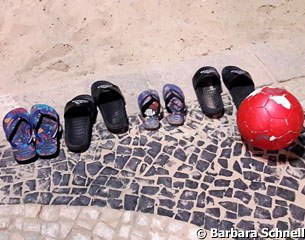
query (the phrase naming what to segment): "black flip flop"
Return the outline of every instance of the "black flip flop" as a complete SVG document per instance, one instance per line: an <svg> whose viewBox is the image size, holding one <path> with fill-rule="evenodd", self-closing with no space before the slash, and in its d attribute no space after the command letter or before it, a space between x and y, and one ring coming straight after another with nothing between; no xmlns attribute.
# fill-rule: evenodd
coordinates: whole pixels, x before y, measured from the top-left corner
<svg viewBox="0 0 305 240"><path fill-rule="evenodd" d="M253 82L252 78L249 73L235 66L226 66L222 71L222 78L225 85L228 89L232 97L234 103L237 109L238 109L242 101L251 93L255 90L254 82Z"/></svg>
<svg viewBox="0 0 305 240"><path fill-rule="evenodd" d="M221 91L222 93L220 77L217 71L214 67L207 66L199 69L195 74L192 80L194 89L201 108L204 114L210 117L219 117L223 114L224 110L223 101L222 102Z"/></svg>
<svg viewBox="0 0 305 240"><path fill-rule="evenodd" d="M92 127L96 120L97 110L93 98L89 95L79 95L71 100L66 104L64 112L65 126L65 141L68 149L74 152L84 152L89 148L91 140L92 131Z"/></svg>
<svg viewBox="0 0 305 240"><path fill-rule="evenodd" d="M123 133L127 131L129 126L128 119L125 107L125 101L123 95L118 86L115 85L107 81L96 81L91 87L91 92L93 97L96 104L99 108L104 120L106 126L108 130L114 133Z"/></svg>

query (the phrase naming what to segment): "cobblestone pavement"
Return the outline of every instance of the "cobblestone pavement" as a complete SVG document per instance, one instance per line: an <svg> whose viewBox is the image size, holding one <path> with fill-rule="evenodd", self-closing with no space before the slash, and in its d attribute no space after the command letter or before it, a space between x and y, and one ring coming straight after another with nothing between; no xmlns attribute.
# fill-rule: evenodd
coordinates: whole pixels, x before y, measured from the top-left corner
<svg viewBox="0 0 305 240"><path fill-rule="evenodd" d="M196 239L196 231L201 227L207 230L214 228L225 230L232 228L247 230L267 228L294 229L304 227L305 209L303 205L305 198L305 133L302 133L296 143L287 149L279 151L264 151L249 149L242 143L236 127L235 118L235 110L228 95L224 93L225 114L220 120L213 120L204 116L196 103L190 105L186 123L181 127L170 127L163 120L161 130L148 132L143 129L138 116L130 116L131 127L129 133L121 135L111 135L100 121L95 125L90 149L82 154L76 154L68 151L63 141L59 157L49 160L39 159L35 162L27 165L17 165L7 144L1 145L0 175L0 204L5 205L0 208L0 239L162 239ZM273 84L290 90L304 103L305 98L304 93L296 88L305 80L300 78L286 82Z"/></svg>

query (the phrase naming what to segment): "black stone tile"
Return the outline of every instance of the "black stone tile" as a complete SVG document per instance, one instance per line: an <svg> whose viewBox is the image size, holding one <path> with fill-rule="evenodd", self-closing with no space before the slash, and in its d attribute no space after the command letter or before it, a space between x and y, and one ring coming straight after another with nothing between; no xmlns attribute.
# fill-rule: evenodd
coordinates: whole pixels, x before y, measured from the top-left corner
<svg viewBox="0 0 305 240"><path fill-rule="evenodd" d="M196 165L198 158L198 156L194 153L192 153L189 158L188 162L190 163L188 164L195 165Z"/></svg>
<svg viewBox="0 0 305 240"><path fill-rule="evenodd" d="M124 197L124 209L127 210L135 210L137 206L139 196L138 198L138 196L126 194Z"/></svg>
<svg viewBox="0 0 305 240"><path fill-rule="evenodd" d="M289 210L291 214L292 217L296 220L304 222L305 213L305 209L298 206L294 204L290 204L289 206Z"/></svg>
<svg viewBox="0 0 305 240"><path fill-rule="evenodd" d="M198 141L197 142L197 146L199 147L203 146L205 142L200 140Z"/></svg>
<svg viewBox="0 0 305 240"><path fill-rule="evenodd" d="M205 175L204 179L202 180L207 183L212 183L215 179L215 177L209 175Z"/></svg>
<svg viewBox="0 0 305 240"><path fill-rule="evenodd" d="M288 222L278 221L276 227L281 230L284 231L284 230L288 230L289 229Z"/></svg>
<svg viewBox="0 0 305 240"><path fill-rule="evenodd" d="M110 207L114 209L123 209L123 203L121 199L108 199L107 201Z"/></svg>
<svg viewBox="0 0 305 240"><path fill-rule="evenodd" d="M200 186L201 189L206 190L209 188L209 185L205 183L201 183Z"/></svg>
<svg viewBox="0 0 305 240"><path fill-rule="evenodd" d="M204 208L205 206L206 195L205 192L203 192L198 195L196 207L200 208Z"/></svg>
<svg viewBox="0 0 305 240"><path fill-rule="evenodd" d="M223 148L227 147L231 147L233 142L235 141L231 138L226 138L226 139L222 141L221 146Z"/></svg>
<svg viewBox="0 0 305 240"><path fill-rule="evenodd" d="M159 187L149 186L143 186L141 190L141 193L147 195L154 195L159 191Z"/></svg>
<svg viewBox="0 0 305 240"><path fill-rule="evenodd" d="M225 169L221 169L219 173L219 175L228 177L232 176L233 172L229 170Z"/></svg>
<svg viewBox="0 0 305 240"><path fill-rule="evenodd" d="M170 177L158 177L157 184L159 185L163 185L165 187L171 188L172 186L172 178Z"/></svg>
<svg viewBox="0 0 305 240"><path fill-rule="evenodd" d="M262 206L267 208L271 208L272 206L272 198L269 196L267 196L258 192L255 192L254 195L254 201L257 205Z"/></svg>
<svg viewBox="0 0 305 240"><path fill-rule="evenodd" d="M175 213L171 210L163 209L165 208L158 207L157 214L161 216L166 216L171 218L173 217Z"/></svg>
<svg viewBox="0 0 305 240"><path fill-rule="evenodd" d="M138 194L139 193L139 189L140 187L138 183L134 182L133 181L130 185L130 187L132 191L133 194Z"/></svg>
<svg viewBox="0 0 305 240"><path fill-rule="evenodd" d="M169 175L169 171L166 169L161 167L157 167L156 170L156 175Z"/></svg>
<svg viewBox="0 0 305 240"><path fill-rule="evenodd" d="M275 204L282 206L286 206L287 207L288 206L287 201L283 200L280 200L276 199L275 202Z"/></svg>
<svg viewBox="0 0 305 240"><path fill-rule="evenodd" d="M150 149L146 152L153 158L154 158L158 155L161 150L162 145L161 144L161 143L154 141L150 142L146 145L150 147Z"/></svg>
<svg viewBox="0 0 305 240"><path fill-rule="evenodd" d="M214 185L217 187L228 187L229 186L231 181L230 180L222 179L218 179L214 181Z"/></svg>
<svg viewBox="0 0 305 240"><path fill-rule="evenodd" d="M178 210L178 212L175 216L175 219L180 220L186 222L188 222L189 218L190 220L191 213L186 211Z"/></svg>
<svg viewBox="0 0 305 240"><path fill-rule="evenodd" d="M115 160L115 165L114 163L115 168L119 169L123 169L129 158L129 156L117 156Z"/></svg>
<svg viewBox="0 0 305 240"><path fill-rule="evenodd" d="M136 171L138 166L141 161L142 160L135 157L131 157L126 165L125 169L126 168L130 170L135 172Z"/></svg>
<svg viewBox="0 0 305 240"><path fill-rule="evenodd" d="M228 160L226 159L220 158L219 157L218 162L220 165L221 166L226 169L228 168Z"/></svg>
<svg viewBox="0 0 305 240"><path fill-rule="evenodd" d="M126 137L120 140L119 143L125 145L130 145L132 140L133 139L129 136L127 137Z"/></svg>
<svg viewBox="0 0 305 240"><path fill-rule="evenodd" d="M216 145L210 144L205 148L205 149L210 152L215 153L217 152L218 147Z"/></svg>
<svg viewBox="0 0 305 240"><path fill-rule="evenodd" d="M142 135L140 137L140 146L145 146L147 142L148 141L146 136Z"/></svg>
<svg viewBox="0 0 305 240"><path fill-rule="evenodd" d="M159 199L160 203L160 206L165 207L169 209L173 209L173 208L176 204L176 202L170 199Z"/></svg>
<svg viewBox="0 0 305 240"><path fill-rule="evenodd" d="M270 220L272 219L270 211L268 210L257 206L254 213L254 217L258 219L270 219Z"/></svg>
<svg viewBox="0 0 305 240"><path fill-rule="evenodd" d="M49 167L45 168L38 169L37 174L37 178L48 178L51 174L51 168Z"/></svg>
<svg viewBox="0 0 305 240"><path fill-rule="evenodd" d="M232 150L233 149L222 149L222 151L220 157L227 158L225 159L230 159L231 154Z"/></svg>
<svg viewBox="0 0 305 240"><path fill-rule="evenodd" d="M57 196L59 197L55 197L52 202L51 204L54 205L67 205L72 201L73 197L69 196Z"/></svg>
<svg viewBox="0 0 305 240"><path fill-rule="evenodd" d="M142 148L136 147L138 148L134 148L133 151L133 156L140 157L144 157L146 155L146 151Z"/></svg>
<svg viewBox="0 0 305 240"><path fill-rule="evenodd" d="M91 205L93 206L104 207L108 204L107 203L105 200L99 199L92 199Z"/></svg>
<svg viewBox="0 0 305 240"><path fill-rule="evenodd" d="M185 162L186 158L187 160L187 155L185 153L182 149L178 148L174 153L174 157L180 160L181 161Z"/></svg>
<svg viewBox="0 0 305 240"><path fill-rule="evenodd" d="M253 211L251 208L249 208L242 204L238 204L238 217L240 217L251 216L251 215Z"/></svg>
<svg viewBox="0 0 305 240"><path fill-rule="evenodd" d="M277 218L283 217L287 215L288 211L289 210L285 207L279 206L277 206L273 209L272 213L272 217L276 219Z"/></svg>
<svg viewBox="0 0 305 240"><path fill-rule="evenodd" d="M207 208L205 212L207 214L213 217L219 218L220 216L220 209L218 208Z"/></svg>
<svg viewBox="0 0 305 240"><path fill-rule="evenodd" d="M183 147L184 147L188 144L187 143L185 140L181 139L181 141L180 139L178 144Z"/></svg>
<svg viewBox="0 0 305 240"><path fill-rule="evenodd" d="M268 177L264 177L264 181L266 182L273 183L277 184L279 182L279 178L276 176L266 176Z"/></svg>
<svg viewBox="0 0 305 240"><path fill-rule="evenodd" d="M277 188L276 195L286 200L294 202L295 200L295 192L284 188L278 187Z"/></svg>
<svg viewBox="0 0 305 240"><path fill-rule="evenodd" d="M219 198L223 198L226 190L209 190L209 194L212 196Z"/></svg>
<svg viewBox="0 0 305 240"><path fill-rule="evenodd" d="M105 164L108 164L114 161L115 159L115 154L113 153L109 153L105 155L104 154L103 161Z"/></svg>
<svg viewBox="0 0 305 240"><path fill-rule="evenodd" d="M150 168L146 173L144 176L152 176L156 175L156 168L153 166L151 167Z"/></svg>
<svg viewBox="0 0 305 240"><path fill-rule="evenodd" d="M255 230L254 221L250 221L242 220L235 226L238 228L244 230Z"/></svg>
<svg viewBox="0 0 305 240"><path fill-rule="evenodd" d="M148 165L145 163L143 163L140 167L140 174L144 173Z"/></svg>
<svg viewBox="0 0 305 240"><path fill-rule="evenodd" d="M288 220L289 218L290 230L296 230L300 228L303 228L304 226L304 222L300 222L293 219L289 217Z"/></svg>
<svg viewBox="0 0 305 240"><path fill-rule="evenodd" d="M73 200L70 204L72 206L88 206L90 202L91 199L89 197L82 195L78 197Z"/></svg>
<svg viewBox="0 0 305 240"><path fill-rule="evenodd" d="M291 177L283 176L282 181L281 179L280 185L291 188L297 190L298 190L299 186L299 184L297 180Z"/></svg>
<svg viewBox="0 0 305 240"><path fill-rule="evenodd" d="M193 172L191 174L192 178L196 180L200 180L202 176L202 174L198 171Z"/></svg>
<svg viewBox="0 0 305 240"><path fill-rule="evenodd" d="M183 179L189 178L189 175L185 173L181 172L176 172L174 175L174 177L179 178L185 178Z"/></svg>
<svg viewBox="0 0 305 240"><path fill-rule="evenodd" d="M76 175L72 175L73 177L72 184L76 186L85 186L86 184L86 178Z"/></svg>
<svg viewBox="0 0 305 240"><path fill-rule="evenodd" d="M221 220L219 227L219 230L228 231L233 228L233 229L235 228L235 224L233 222L225 220Z"/></svg>
<svg viewBox="0 0 305 240"><path fill-rule="evenodd" d="M177 204L177 207L180 209L187 210L191 210L193 207L194 206L194 202L186 200L179 200Z"/></svg>
<svg viewBox="0 0 305 240"><path fill-rule="evenodd" d="M205 219L204 228L208 230L212 230L210 229L215 228L218 229L219 228L220 220L218 219L216 219L212 217L205 215Z"/></svg>
<svg viewBox="0 0 305 240"><path fill-rule="evenodd" d="M184 182L180 181L175 181L177 182L174 182L173 186L174 188L183 189L184 187Z"/></svg>
<svg viewBox="0 0 305 240"><path fill-rule="evenodd" d="M119 171L113 168L109 167L105 167L101 172L102 175L114 175L118 174Z"/></svg>
<svg viewBox="0 0 305 240"><path fill-rule="evenodd" d="M227 197L231 198L233 195L233 188L228 188L225 193L225 197Z"/></svg>
<svg viewBox="0 0 305 240"><path fill-rule="evenodd" d="M92 184L105 185L108 180L108 178L109 177L100 175L94 179L92 183Z"/></svg>
<svg viewBox="0 0 305 240"><path fill-rule="evenodd" d="M168 154L171 155L172 155L174 151L176 148L177 147L171 146L164 146L163 148L163 152Z"/></svg>
<svg viewBox="0 0 305 240"><path fill-rule="evenodd" d="M233 156L237 156L241 155L241 152L243 144L241 143L237 143L234 145L233 152Z"/></svg>
<svg viewBox="0 0 305 240"><path fill-rule="evenodd" d="M160 192L162 196L164 196L168 198L174 198L175 196L175 190L173 190L171 191L170 189L162 188L161 192Z"/></svg>
<svg viewBox="0 0 305 240"><path fill-rule="evenodd" d="M71 188L64 187L66 188L55 188L53 189L53 193L58 193L63 195L64 194L69 194L71 190Z"/></svg>
<svg viewBox="0 0 305 240"><path fill-rule="evenodd" d="M235 161L233 165L233 169L237 172L241 174L242 174L242 170L239 163L237 162L239 161Z"/></svg>
<svg viewBox="0 0 305 240"><path fill-rule="evenodd" d="M198 193L194 191L188 190L184 190L181 195L180 198L182 200L196 200Z"/></svg>
<svg viewBox="0 0 305 240"><path fill-rule="evenodd" d="M226 211L225 218L228 219L237 219L237 214L229 211Z"/></svg>
<svg viewBox="0 0 305 240"><path fill-rule="evenodd" d="M192 215L192 218L191 223L196 225L199 226L203 226L204 224L205 214L202 212L200 212L194 211Z"/></svg>
<svg viewBox="0 0 305 240"><path fill-rule="evenodd" d="M130 181L130 180L126 178L122 178L110 177L106 185L110 187L118 189L123 188L125 188Z"/></svg>
<svg viewBox="0 0 305 240"><path fill-rule="evenodd" d="M245 179L252 181L261 181L261 177L260 174L257 173L252 171L244 171L243 174Z"/></svg>
<svg viewBox="0 0 305 240"><path fill-rule="evenodd" d="M235 190L234 197L238 199L239 199L246 204L248 204L250 201L252 196L246 192L237 190L236 192Z"/></svg>
<svg viewBox="0 0 305 240"><path fill-rule="evenodd" d="M108 198L119 198L121 194L121 191L117 190L109 189L108 194Z"/></svg>
<svg viewBox="0 0 305 240"><path fill-rule="evenodd" d="M33 192L35 193L29 193L24 196L23 201L25 204L30 203L37 203L38 195L39 193L37 192Z"/></svg>
<svg viewBox="0 0 305 240"><path fill-rule="evenodd" d="M157 165L161 166L163 167L169 163L169 156L164 153L160 153L162 154L159 154L157 158L155 159L154 164Z"/></svg>
<svg viewBox="0 0 305 240"><path fill-rule="evenodd" d="M232 182L234 182L234 188L244 190L248 189L248 186L242 179L238 178L240 179L236 179Z"/></svg>
<svg viewBox="0 0 305 240"><path fill-rule="evenodd" d="M132 149L130 147L122 146L119 145L117 148L116 153L122 155L130 155L132 153Z"/></svg>
<svg viewBox="0 0 305 240"><path fill-rule="evenodd" d="M203 159L209 162L211 162L215 159L216 155L216 154L208 152L209 151L203 150L201 155L201 159Z"/></svg>
<svg viewBox="0 0 305 240"><path fill-rule="evenodd" d="M85 162L81 161L82 162L78 162L75 166L72 172L74 175L78 175L84 177L86 177L85 164Z"/></svg>
<svg viewBox="0 0 305 240"><path fill-rule="evenodd" d="M237 212L237 203L229 201L223 201L218 203L226 209L234 212Z"/></svg>
<svg viewBox="0 0 305 240"><path fill-rule="evenodd" d="M265 164L264 163L264 162L256 160L257 159L251 159L251 165L253 166L254 170L258 171L259 172L263 172Z"/></svg>
<svg viewBox="0 0 305 240"><path fill-rule="evenodd" d="M244 158L240 158L241 164L242 162L242 167L247 169L251 169L251 158L247 158L243 157Z"/></svg>
<svg viewBox="0 0 305 240"><path fill-rule="evenodd" d="M193 189L197 189L198 187L198 182L193 181L188 179L186 179L185 182L185 187L188 188Z"/></svg>
<svg viewBox="0 0 305 240"><path fill-rule="evenodd" d="M183 163L181 166L179 166L177 170L181 172L190 171L194 170L193 169L193 167Z"/></svg>
<svg viewBox="0 0 305 240"><path fill-rule="evenodd" d="M71 191L72 194L78 195L85 194L86 193L88 189L86 188L72 188Z"/></svg>
<svg viewBox="0 0 305 240"><path fill-rule="evenodd" d="M87 169L88 173L92 176L94 176L100 171L103 166L100 162L95 162L87 164Z"/></svg>
<svg viewBox="0 0 305 240"><path fill-rule="evenodd" d="M154 213L154 207L155 201L154 199L141 195L143 196L140 196L138 204L137 211L139 211L145 213Z"/></svg>
<svg viewBox="0 0 305 240"><path fill-rule="evenodd" d="M251 182L249 186L249 190L250 189L254 191L261 190L265 190L266 188L266 187L264 182Z"/></svg>
<svg viewBox="0 0 305 240"><path fill-rule="evenodd" d="M288 158L288 163L289 161L290 166L297 168L300 168L305 169L305 162L298 158ZM285 154L284 156L286 157Z"/></svg>

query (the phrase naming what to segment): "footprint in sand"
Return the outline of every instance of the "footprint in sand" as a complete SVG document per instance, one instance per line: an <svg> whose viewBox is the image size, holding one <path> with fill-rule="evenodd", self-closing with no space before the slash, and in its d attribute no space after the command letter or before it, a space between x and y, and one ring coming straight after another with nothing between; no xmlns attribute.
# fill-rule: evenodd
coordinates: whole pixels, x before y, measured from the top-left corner
<svg viewBox="0 0 305 240"><path fill-rule="evenodd" d="M270 4L266 4L261 6L256 10L260 13L264 13L268 14L276 8L276 6Z"/></svg>

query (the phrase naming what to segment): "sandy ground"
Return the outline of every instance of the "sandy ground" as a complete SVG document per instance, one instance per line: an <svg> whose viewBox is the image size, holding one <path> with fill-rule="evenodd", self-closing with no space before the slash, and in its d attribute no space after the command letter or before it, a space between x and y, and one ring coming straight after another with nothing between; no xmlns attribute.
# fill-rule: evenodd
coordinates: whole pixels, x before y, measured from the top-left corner
<svg viewBox="0 0 305 240"><path fill-rule="evenodd" d="M88 87L93 81L106 78L106 76L117 75L149 69L153 64L166 64L184 61L212 54L242 49L260 43L271 43L285 39L298 39L303 43L305 39L305 6L303 0L259 0L255 1L233 0L190 0L186 1L168 0L164 1L146 0L133 0L111 1L89 0L4 0L0 2L0 97L4 98L11 102L9 96L20 96L25 98L34 92L50 89L50 94L45 94L36 102L45 102L49 99L66 102L78 91L73 88L75 83L88 81ZM60 86L67 99L58 99L57 93L51 90L56 86ZM22 105L22 100L16 103L11 105ZM5 114L1 109L1 117Z"/></svg>

